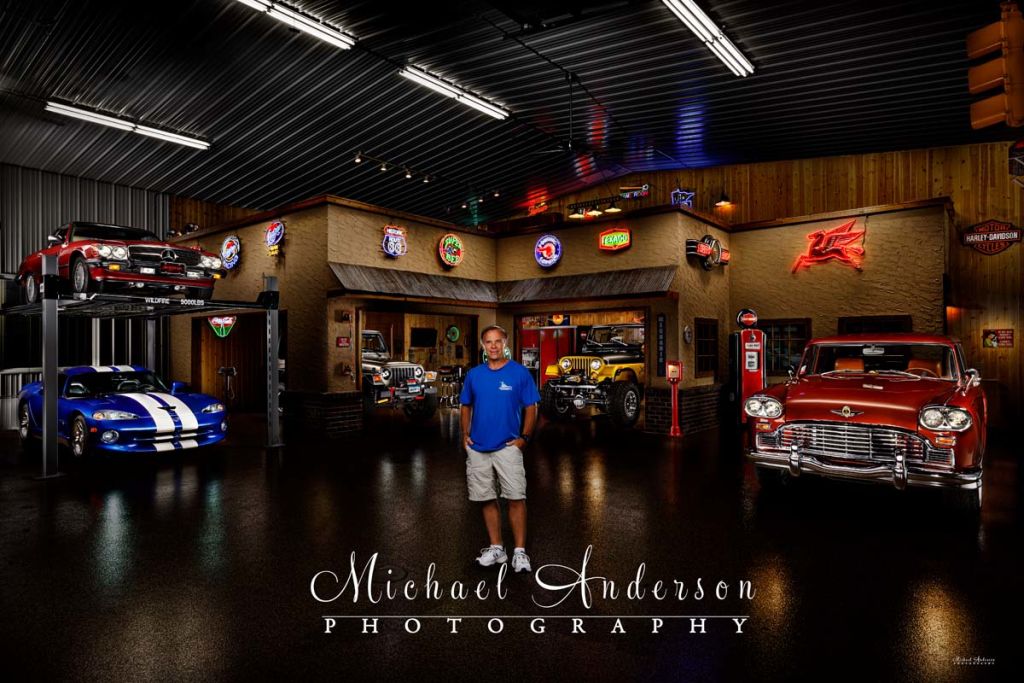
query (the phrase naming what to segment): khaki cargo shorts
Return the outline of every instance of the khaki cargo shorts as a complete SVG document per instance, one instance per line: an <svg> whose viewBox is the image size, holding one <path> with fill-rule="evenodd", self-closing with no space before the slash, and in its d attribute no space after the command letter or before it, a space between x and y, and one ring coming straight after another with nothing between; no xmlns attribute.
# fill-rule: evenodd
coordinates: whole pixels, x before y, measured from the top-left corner
<svg viewBox="0 0 1024 683"><path fill-rule="evenodd" d="M507 446L497 451L482 453L466 446L467 456L466 466L469 500L478 502L494 500L500 496L507 499L517 500L526 498L526 481L522 450L514 446Z"/></svg>

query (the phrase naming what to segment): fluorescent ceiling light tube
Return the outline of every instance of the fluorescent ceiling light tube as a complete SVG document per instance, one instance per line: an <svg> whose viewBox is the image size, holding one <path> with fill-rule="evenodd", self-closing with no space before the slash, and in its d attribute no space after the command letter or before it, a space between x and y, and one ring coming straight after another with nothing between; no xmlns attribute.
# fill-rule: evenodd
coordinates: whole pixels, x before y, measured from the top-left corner
<svg viewBox="0 0 1024 683"><path fill-rule="evenodd" d="M134 132L147 136L162 140L167 141L186 146L204 150L209 149L210 144L204 141L140 125L136 125Z"/></svg>
<svg viewBox="0 0 1024 683"><path fill-rule="evenodd" d="M47 102L44 110L115 128L117 129L130 131L134 129L133 123L112 117L102 115L53 102Z"/></svg>
<svg viewBox="0 0 1024 683"><path fill-rule="evenodd" d="M336 29L297 12L280 4L271 4L268 14L279 20L341 49L349 49L354 45L355 40Z"/></svg>
<svg viewBox="0 0 1024 683"><path fill-rule="evenodd" d="M197 139L141 125L125 120L103 115L54 102L47 102L44 110L115 128L120 130L133 132L150 137L182 145L205 150L210 148L210 143Z"/></svg>
<svg viewBox="0 0 1024 683"><path fill-rule="evenodd" d="M663 4L671 10L697 37L701 39L714 54L737 76L744 76L754 73L754 68L752 64L736 47L722 31L703 11L693 0L662 0Z"/></svg>
<svg viewBox="0 0 1024 683"><path fill-rule="evenodd" d="M500 120L504 120L510 115L508 111L481 98L453 84L448 83L416 67L407 66L398 73L413 81L480 111Z"/></svg>

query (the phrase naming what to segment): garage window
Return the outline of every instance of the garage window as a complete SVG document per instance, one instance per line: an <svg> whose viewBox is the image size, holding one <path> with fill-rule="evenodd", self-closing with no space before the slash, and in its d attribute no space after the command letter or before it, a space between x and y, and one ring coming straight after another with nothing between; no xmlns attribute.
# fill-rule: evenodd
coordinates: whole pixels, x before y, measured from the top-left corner
<svg viewBox="0 0 1024 683"><path fill-rule="evenodd" d="M811 326L810 319L785 319L781 320L760 320L757 327L764 331L766 339L766 370L768 375L785 375L789 366L798 366L804 348L810 337Z"/></svg>
<svg viewBox="0 0 1024 683"><path fill-rule="evenodd" d="M719 321L715 319L696 318L694 323L695 339L695 377L716 377L718 368L718 333Z"/></svg>

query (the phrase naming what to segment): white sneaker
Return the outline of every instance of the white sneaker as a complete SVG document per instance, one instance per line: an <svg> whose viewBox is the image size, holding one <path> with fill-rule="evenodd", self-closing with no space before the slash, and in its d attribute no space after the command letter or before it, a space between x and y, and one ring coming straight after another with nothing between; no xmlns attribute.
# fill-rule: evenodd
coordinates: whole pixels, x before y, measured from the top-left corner
<svg viewBox="0 0 1024 683"><path fill-rule="evenodd" d="M512 561L512 566L515 573L524 572L532 572L532 569L528 555L523 552L515 552Z"/></svg>
<svg viewBox="0 0 1024 683"><path fill-rule="evenodd" d="M479 565L485 567L489 567L498 564L504 564L507 560L507 555L504 549L500 547L489 546L482 549L480 556L475 560Z"/></svg>

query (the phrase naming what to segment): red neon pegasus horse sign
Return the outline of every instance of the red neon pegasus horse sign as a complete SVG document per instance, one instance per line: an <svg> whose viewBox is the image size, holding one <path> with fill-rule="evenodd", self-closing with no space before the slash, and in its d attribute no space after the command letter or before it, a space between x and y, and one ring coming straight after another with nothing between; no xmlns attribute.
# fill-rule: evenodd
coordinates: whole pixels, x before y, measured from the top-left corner
<svg viewBox="0 0 1024 683"><path fill-rule="evenodd" d="M794 264L792 272L796 272L802 267L808 267L831 260L836 260L860 270L865 251L863 245L865 230L855 231L851 229L855 226L856 218L831 230L819 230L806 236L810 243L806 254L801 255Z"/></svg>

